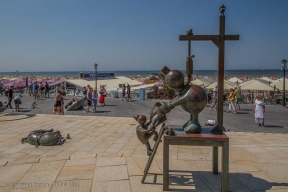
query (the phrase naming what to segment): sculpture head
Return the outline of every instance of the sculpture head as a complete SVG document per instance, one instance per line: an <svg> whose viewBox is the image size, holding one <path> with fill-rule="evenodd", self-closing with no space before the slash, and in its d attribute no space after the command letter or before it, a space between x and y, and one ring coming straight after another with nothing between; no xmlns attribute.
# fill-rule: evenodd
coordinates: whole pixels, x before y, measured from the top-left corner
<svg viewBox="0 0 288 192"><path fill-rule="evenodd" d="M133 116L136 121L140 124L145 124L147 120L146 116L142 115L136 115L138 116Z"/></svg>
<svg viewBox="0 0 288 192"><path fill-rule="evenodd" d="M169 71L165 77L165 81L168 87L174 90L180 90L184 88L184 76L182 72L178 70L172 70L170 71Z"/></svg>

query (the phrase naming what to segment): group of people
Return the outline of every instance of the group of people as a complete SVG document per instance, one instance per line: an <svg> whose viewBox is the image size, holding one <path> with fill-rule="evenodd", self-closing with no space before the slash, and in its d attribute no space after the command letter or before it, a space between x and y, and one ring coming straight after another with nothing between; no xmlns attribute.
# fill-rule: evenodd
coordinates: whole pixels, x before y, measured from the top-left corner
<svg viewBox="0 0 288 192"><path fill-rule="evenodd" d="M237 111L237 107L239 111L240 109L241 91L240 86L235 86L234 89L230 89L229 91L229 95L227 97L229 104L229 108L227 112L229 113L230 112L233 110L236 115ZM254 105L254 113L255 121L257 124L257 126L263 126L264 128L264 119L265 107L265 103L261 97L261 96L259 93L256 97ZM216 86L213 90L213 96L211 105L209 109L210 110L212 110L215 106L215 112L217 109L218 91L218 87Z"/></svg>
<svg viewBox="0 0 288 192"><path fill-rule="evenodd" d="M30 95L34 96L35 99L39 99L37 98L42 97L46 96L45 97L45 99L47 95L49 99L49 95L50 87L49 85L46 81L45 86L41 81L39 85L38 84L35 80L34 84L33 82L30 82L29 89L29 95L32 96Z"/></svg>
<svg viewBox="0 0 288 192"><path fill-rule="evenodd" d="M100 86L100 90L98 95L97 89L98 88L94 89L89 85L86 86L88 87L84 86L83 89L82 88L84 102L88 101L85 109L87 113L90 112L90 108L93 104L93 110L96 114L97 110L96 109L98 101L98 96L99 98L99 102L101 106L105 106L105 97L107 96L107 92L105 88L105 85ZM100 98L99 96L100 94Z"/></svg>
<svg viewBox="0 0 288 192"><path fill-rule="evenodd" d="M126 101L132 100L131 99L131 95L130 97L131 91L130 86L128 83L126 88L125 84L123 84L122 89L122 102L124 98L125 99L127 100ZM127 97L126 97L126 93L127 93Z"/></svg>
<svg viewBox="0 0 288 192"><path fill-rule="evenodd" d="M5 95L6 95L8 99L8 104L7 102L6 108L10 108L13 109L13 108L11 104L13 99L14 101L15 107L15 111L18 112L19 112L20 106L21 102L22 104L21 97L23 97L22 95L17 93L15 94L13 89L15 88L13 86L9 86L11 87L6 91L5 90Z"/></svg>

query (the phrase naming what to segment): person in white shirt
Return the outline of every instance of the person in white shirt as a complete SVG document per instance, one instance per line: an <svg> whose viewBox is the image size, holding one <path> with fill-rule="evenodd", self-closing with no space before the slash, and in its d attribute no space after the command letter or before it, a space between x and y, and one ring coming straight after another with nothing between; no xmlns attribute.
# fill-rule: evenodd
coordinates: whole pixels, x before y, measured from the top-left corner
<svg viewBox="0 0 288 192"><path fill-rule="evenodd" d="M94 112L98 112L96 111L98 96L97 89L94 89L92 93L92 99Z"/></svg>

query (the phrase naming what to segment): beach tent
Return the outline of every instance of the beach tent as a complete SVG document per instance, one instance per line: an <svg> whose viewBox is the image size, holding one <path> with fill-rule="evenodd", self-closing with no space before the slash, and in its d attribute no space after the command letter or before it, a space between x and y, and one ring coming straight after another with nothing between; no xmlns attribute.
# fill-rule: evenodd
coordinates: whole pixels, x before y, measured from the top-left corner
<svg viewBox="0 0 288 192"><path fill-rule="evenodd" d="M193 84L202 86L200 85L204 84L204 86L208 86L212 83L205 82L199 79L197 79L190 82Z"/></svg>
<svg viewBox="0 0 288 192"><path fill-rule="evenodd" d="M224 89L228 89L235 88L233 87L237 85L236 84L228 81L224 79ZM215 82L213 83L207 87L205 88L207 89L211 89L216 88L214 87L218 85L218 82Z"/></svg>
<svg viewBox="0 0 288 192"><path fill-rule="evenodd" d="M245 90L257 90L268 91L272 91L274 90L273 87L270 86L259 81L253 80L255 81L251 82L250 83L240 87L242 88L240 89Z"/></svg>
<svg viewBox="0 0 288 192"><path fill-rule="evenodd" d="M235 83L238 81L238 83L242 83L243 81L235 77L232 78L227 81L229 81Z"/></svg>
<svg viewBox="0 0 288 192"><path fill-rule="evenodd" d="M280 80L275 82L270 85L273 87L275 86L273 85L275 85L277 89L282 90L283 90L283 81L284 83L283 79ZM288 88L288 79L285 79L285 89L287 92Z"/></svg>

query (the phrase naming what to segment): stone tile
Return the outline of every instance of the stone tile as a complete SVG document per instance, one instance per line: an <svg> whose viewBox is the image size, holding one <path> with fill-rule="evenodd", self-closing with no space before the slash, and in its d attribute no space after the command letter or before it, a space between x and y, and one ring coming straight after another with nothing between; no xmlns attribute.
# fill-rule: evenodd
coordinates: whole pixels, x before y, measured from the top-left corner
<svg viewBox="0 0 288 192"><path fill-rule="evenodd" d="M94 154L90 153L92 154L84 154L80 155L79 153L79 155L77 154L73 155L75 154L71 155L70 156L70 160L75 159L91 158L96 158L97 154L96 153Z"/></svg>
<svg viewBox="0 0 288 192"><path fill-rule="evenodd" d="M0 161L0 166L5 166L8 162L8 160L3 159L1 160Z"/></svg>
<svg viewBox="0 0 288 192"><path fill-rule="evenodd" d="M114 148L107 148L109 149L105 150L105 153L117 153L122 149Z"/></svg>
<svg viewBox="0 0 288 192"><path fill-rule="evenodd" d="M24 176L27 171L31 168L32 164L23 164L19 165L15 165L7 166L0 167L0 186L3 187L5 186L5 183L18 183L20 179Z"/></svg>
<svg viewBox="0 0 288 192"><path fill-rule="evenodd" d="M56 170L61 170L66 162L66 160L58 160L60 161L55 161L41 162L33 164L33 165L29 171L39 171Z"/></svg>
<svg viewBox="0 0 288 192"><path fill-rule="evenodd" d="M18 152L27 147L27 145L23 144L19 144L21 145L18 145L3 152L4 153L14 153Z"/></svg>
<svg viewBox="0 0 288 192"><path fill-rule="evenodd" d="M142 176L131 176L129 177L131 189L131 192L147 192L145 191L154 192L158 192L163 191L163 176L161 175L150 175L148 174L145 180L145 184L142 184L141 181L142 180Z"/></svg>
<svg viewBox="0 0 288 192"><path fill-rule="evenodd" d="M120 165L126 165L126 161L125 157L97 157L96 166L100 166L98 167L105 166Z"/></svg>
<svg viewBox="0 0 288 192"><path fill-rule="evenodd" d="M51 192L80 192L78 191L85 192L90 192L91 190L92 183L92 179L88 180L77 180L63 181L55 182L52 187L50 191Z"/></svg>
<svg viewBox="0 0 288 192"><path fill-rule="evenodd" d="M17 161L19 160L15 161L8 161L8 165L24 164L38 163L40 159L38 158L34 159L25 160L21 160Z"/></svg>
<svg viewBox="0 0 288 192"><path fill-rule="evenodd" d="M130 192L130 189L129 180L122 180L118 181L94 181L92 187L91 192L125 192Z"/></svg>
<svg viewBox="0 0 288 192"><path fill-rule="evenodd" d="M51 161L67 160L71 159L70 158L70 155L64 155L66 156L61 156L55 157L57 156L49 157L44 157L40 158L40 162Z"/></svg>
<svg viewBox="0 0 288 192"><path fill-rule="evenodd" d="M96 158L81 158L83 159L79 159L67 160L65 166L73 166L88 165L95 165L96 161Z"/></svg>
<svg viewBox="0 0 288 192"><path fill-rule="evenodd" d="M24 184L24 186L18 185L15 186L15 189L23 189L29 191L49 191L59 172L59 170L51 170L47 171L43 171L27 172L24 176L19 182L20 184Z"/></svg>
<svg viewBox="0 0 288 192"><path fill-rule="evenodd" d="M77 180L81 180L92 179L95 169L95 165L86 165L84 166L75 166L63 167L63 168L58 177L56 180L56 181L60 181Z"/></svg>
<svg viewBox="0 0 288 192"><path fill-rule="evenodd" d="M136 158L134 158L135 161L137 165L143 174L145 168L148 161L148 159ZM162 172L157 162L156 161L152 161L149 171L149 173L154 173L161 174Z"/></svg>
<svg viewBox="0 0 288 192"><path fill-rule="evenodd" d="M13 188L13 186L8 186L10 187L6 186L8 187L0 187L0 191L3 192L10 192Z"/></svg>
<svg viewBox="0 0 288 192"><path fill-rule="evenodd" d="M95 170L93 182L100 181L108 181L119 180L123 180L128 179L127 166L125 165L121 165L117 166L112 166L96 167Z"/></svg>

